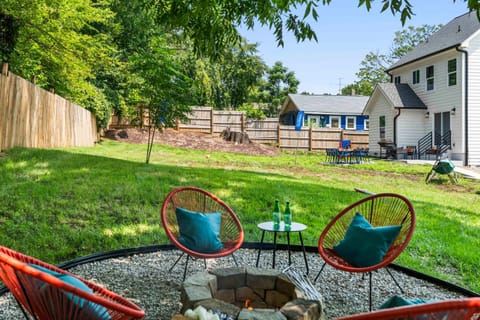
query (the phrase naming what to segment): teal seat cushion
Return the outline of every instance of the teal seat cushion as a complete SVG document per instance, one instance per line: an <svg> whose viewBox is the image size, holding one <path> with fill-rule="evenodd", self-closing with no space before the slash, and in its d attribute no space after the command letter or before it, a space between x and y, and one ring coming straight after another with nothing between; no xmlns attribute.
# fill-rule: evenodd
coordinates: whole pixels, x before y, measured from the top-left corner
<svg viewBox="0 0 480 320"><path fill-rule="evenodd" d="M79 297L71 293L65 293L65 295L69 301L71 301L82 310L82 314L87 318L93 318L101 320L110 320L111 318L106 308L102 306ZM30 264L28 265L38 270L53 276L64 282L69 284L79 289L88 293L93 293L93 290L89 287L82 281L77 278L67 274L59 273L44 267L34 264ZM46 297L51 297L48 291L51 290L51 286L38 279L37 288L40 295L46 295Z"/></svg>
<svg viewBox="0 0 480 320"><path fill-rule="evenodd" d="M381 304L378 309L385 309L403 306L413 305L426 303L431 302L433 302L433 300L427 300L418 298L408 299L405 298L397 295L394 295Z"/></svg>
<svg viewBox="0 0 480 320"><path fill-rule="evenodd" d="M367 267L375 265L381 262L386 253L398 235L401 229L401 225L395 226L391 226L373 227L360 213L356 213L345 233L344 238L335 245L333 249L339 256L354 266L359 267Z"/></svg>
<svg viewBox="0 0 480 320"><path fill-rule="evenodd" d="M219 251L223 248L223 244L220 239L220 232L221 216L219 212L207 213L195 212L177 206L176 211L176 215L180 233L179 238L180 243L181 243L190 250L202 253L215 253Z"/></svg>

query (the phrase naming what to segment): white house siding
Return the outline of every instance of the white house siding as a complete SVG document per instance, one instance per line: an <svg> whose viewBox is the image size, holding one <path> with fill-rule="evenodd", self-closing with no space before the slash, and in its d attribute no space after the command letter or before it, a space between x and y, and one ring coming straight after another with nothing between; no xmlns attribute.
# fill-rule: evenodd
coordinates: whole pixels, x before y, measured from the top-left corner
<svg viewBox="0 0 480 320"><path fill-rule="evenodd" d="M468 156L469 154L468 164L474 166L480 166L480 41L479 37L474 37L470 42L467 49L469 53L468 86L468 137L469 149Z"/></svg>
<svg viewBox="0 0 480 320"><path fill-rule="evenodd" d="M416 146L419 138L425 136L426 132L425 131L425 110L412 110L402 109L400 115L397 119L397 147Z"/></svg>
<svg viewBox="0 0 480 320"><path fill-rule="evenodd" d="M454 160L462 160L464 152L462 104L462 97L463 71L462 73L463 58L462 54L454 49L443 53L417 61L395 70L391 73L394 77L400 75L402 83L408 83L427 107L430 116L427 120L420 112L417 116L425 118L425 134L433 131L434 127L434 114L441 112L450 112L452 108L456 108L456 114L450 116L450 123L452 134L452 146L451 155ZM457 58L457 85L453 86L448 86L448 60ZM426 88L426 67L434 65L434 89L429 91ZM420 70L420 82L414 85L412 73L416 70ZM402 139L404 132L400 131L398 134L398 138Z"/></svg>
<svg viewBox="0 0 480 320"><path fill-rule="evenodd" d="M378 143L380 140L379 117L384 115L386 124L385 140L389 141L393 141L393 124L394 118L397 114L397 111L393 109L382 94L378 94L372 102L374 107L372 107L369 116L369 154L380 156L380 147Z"/></svg>

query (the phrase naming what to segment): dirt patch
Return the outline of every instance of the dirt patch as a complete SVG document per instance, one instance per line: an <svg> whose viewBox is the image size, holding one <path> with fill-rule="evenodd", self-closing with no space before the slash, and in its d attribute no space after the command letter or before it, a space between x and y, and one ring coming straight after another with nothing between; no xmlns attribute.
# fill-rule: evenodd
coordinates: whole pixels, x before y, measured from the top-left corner
<svg viewBox="0 0 480 320"><path fill-rule="evenodd" d="M160 144L184 148L204 150L207 151L217 151L239 153L253 155L273 156L279 154L277 147L252 142L246 144L242 144L223 140L219 134L213 134L198 132L174 131L176 130L168 129L161 132L156 131L154 142ZM130 143L148 143L148 130L135 128L123 129L107 130L104 135L104 138Z"/></svg>

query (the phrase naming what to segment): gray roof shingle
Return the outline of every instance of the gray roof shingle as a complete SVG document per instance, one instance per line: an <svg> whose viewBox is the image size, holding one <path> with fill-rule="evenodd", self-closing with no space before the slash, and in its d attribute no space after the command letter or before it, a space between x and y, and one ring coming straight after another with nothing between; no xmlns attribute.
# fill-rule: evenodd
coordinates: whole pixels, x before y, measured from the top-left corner
<svg viewBox="0 0 480 320"><path fill-rule="evenodd" d="M387 71L394 69L406 64L422 58L457 46L461 44L470 37L477 31L480 29L480 23L478 20L475 12L470 12L455 18L435 33L425 42L418 45L412 50L406 54L390 67Z"/></svg>
<svg viewBox="0 0 480 320"><path fill-rule="evenodd" d="M369 98L365 96L344 96L322 95L312 95L291 94L287 95L298 109L307 113L339 114L344 115L361 115L364 108Z"/></svg>
<svg viewBox="0 0 480 320"><path fill-rule="evenodd" d="M425 109L428 108L408 84L379 83L377 86L391 102L393 107L398 108Z"/></svg>

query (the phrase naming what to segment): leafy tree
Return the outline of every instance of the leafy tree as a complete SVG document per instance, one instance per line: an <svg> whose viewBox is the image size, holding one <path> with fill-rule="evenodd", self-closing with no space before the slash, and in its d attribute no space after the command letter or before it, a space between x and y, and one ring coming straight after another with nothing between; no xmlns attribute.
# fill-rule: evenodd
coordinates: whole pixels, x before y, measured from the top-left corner
<svg viewBox="0 0 480 320"><path fill-rule="evenodd" d="M262 102L267 102L267 107L264 111L265 114L270 117L277 117L279 110L289 93L297 93L299 81L295 76L294 72L288 70L281 62L277 61L272 67L267 70L266 77L266 81L263 86Z"/></svg>
<svg viewBox="0 0 480 320"><path fill-rule="evenodd" d="M28 79L35 77L37 84L47 89L54 88L55 92L91 110L95 110L98 118L104 119L109 117L108 110L104 108L106 100L105 95L92 82L98 69L104 66L111 66L116 64L113 54L114 49L110 44L108 35L96 31L92 25L109 24L112 14L108 7L101 2L93 4L89 1L45 0L31 1L25 0L3 0L0 10L3 16L2 25L14 31L13 37L6 40L14 49L3 50L2 58L9 63L12 71Z"/></svg>
<svg viewBox="0 0 480 320"><path fill-rule="evenodd" d="M253 104L247 103L248 104L244 104L237 109L240 111L245 111L246 115L247 118L252 119L264 119L267 117L266 116L263 112L258 106L254 106Z"/></svg>
<svg viewBox="0 0 480 320"><path fill-rule="evenodd" d="M409 26L408 28L395 32L392 48L389 53L383 54L378 52L369 52L362 61L360 69L356 74L359 80L354 83L342 89L342 94L349 94L353 88L357 94L368 96L372 94L374 87L377 83L390 82L390 78L386 72L387 68L420 43L425 42L432 34L440 29L442 25L424 25L420 27Z"/></svg>
<svg viewBox="0 0 480 320"><path fill-rule="evenodd" d="M191 109L187 106L189 81L183 74L179 72L181 68L173 58L174 57L164 37L155 37L151 39L151 45L141 49L131 58L132 68L137 70L138 78L138 82L135 86L135 90L138 94L138 100L135 105L141 105L149 111L149 137L147 147L146 163L149 163L156 130L163 130L163 128L173 128L178 120L187 120L186 115Z"/></svg>
<svg viewBox="0 0 480 320"><path fill-rule="evenodd" d="M222 58L215 63L219 78L215 89L216 93L214 104L217 108L222 109L230 107L236 109L247 101L250 93L262 77L267 67L257 53L257 44L248 44L243 38L238 45L228 48Z"/></svg>

